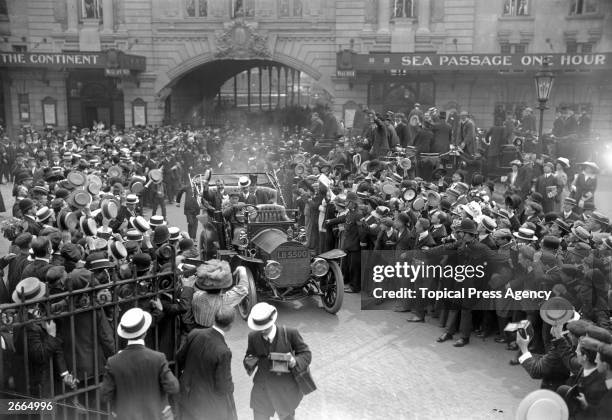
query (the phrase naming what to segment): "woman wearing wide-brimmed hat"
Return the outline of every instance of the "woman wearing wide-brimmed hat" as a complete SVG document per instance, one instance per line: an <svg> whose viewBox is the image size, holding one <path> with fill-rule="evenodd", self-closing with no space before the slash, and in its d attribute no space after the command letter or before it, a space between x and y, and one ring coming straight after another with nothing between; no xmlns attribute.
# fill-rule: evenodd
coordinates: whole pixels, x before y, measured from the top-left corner
<svg viewBox="0 0 612 420"><path fill-rule="evenodd" d="M206 262L198 267L196 271L196 277L193 287L194 292L191 304L194 327L207 328L213 326L215 314L221 306L229 306L236 307L248 293L248 280L246 270L242 267L238 267L233 273L239 277L238 283L232 287L233 281L232 273L229 264L225 261L213 259Z"/></svg>
<svg viewBox="0 0 612 420"><path fill-rule="evenodd" d="M587 161L578 164L581 170L581 173L577 174L574 179L571 186L571 197L575 199L578 203L578 208L584 208L586 202L593 203L594 201L594 194L597 187L597 176L600 172L600 168L596 163Z"/></svg>

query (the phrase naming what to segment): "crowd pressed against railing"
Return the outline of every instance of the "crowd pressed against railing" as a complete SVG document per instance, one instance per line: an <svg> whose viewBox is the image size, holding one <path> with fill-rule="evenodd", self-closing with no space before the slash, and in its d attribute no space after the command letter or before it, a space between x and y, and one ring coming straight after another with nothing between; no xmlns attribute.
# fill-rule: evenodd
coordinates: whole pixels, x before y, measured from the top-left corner
<svg viewBox="0 0 612 420"><path fill-rule="evenodd" d="M344 293L366 292L361 263L363 252L394 251L396 261L424 261L430 264L487 266L486 274L468 285L481 291L502 292L508 289L547 292L548 299L527 299L518 305L506 299L396 300L397 322L438 322L444 333L431 339L463 348L476 338L490 337L508 352L510 365L521 365L545 389L555 391L558 400L546 393L547 403L575 418L612 418L612 326L610 318L612 243L609 217L594 206L601 169L583 145L591 147L588 115L576 119L568 109L555 121L552 134L538 138L529 108L518 122L511 117L487 130L479 130L467 112L449 115L432 108L424 112L418 105L407 115L390 112L383 115L365 109L363 130L348 130L313 112L309 128L252 130L248 128L171 126L122 130L96 125L94 129L42 130L23 129L17 137L5 136L1 146L0 181L12 183L15 202L0 225L10 249L0 260L5 280L0 285L2 398L13 399L55 399L55 415L103 417L110 412L121 418L236 418L229 349L224 338L238 311L251 329L243 366L254 379L250 403L255 418L293 418L302 396L316 389L309 372L311 352L298 330L279 324L273 301L319 295L327 312L338 312ZM429 276L416 281L432 291L455 290L459 283ZM167 205L183 206L187 232L167 217ZM521 416L542 398L532 393L517 409Z"/></svg>

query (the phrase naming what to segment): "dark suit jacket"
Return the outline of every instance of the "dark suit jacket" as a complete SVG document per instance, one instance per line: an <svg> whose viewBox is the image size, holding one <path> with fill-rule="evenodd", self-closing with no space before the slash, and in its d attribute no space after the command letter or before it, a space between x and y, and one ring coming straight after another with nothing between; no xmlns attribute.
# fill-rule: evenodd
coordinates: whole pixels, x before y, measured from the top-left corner
<svg viewBox="0 0 612 420"><path fill-rule="evenodd" d="M51 397L51 368L53 363L54 380L58 380L61 373L67 370L65 359L62 349L62 342L60 338L50 336L40 323L33 323L21 327L17 327L15 331L14 341L17 354L22 356L18 359L17 366L24 366L25 359L20 359L25 357L24 334L26 334L29 375L29 390L25 390L25 375L21 375L16 378L18 390L22 392L28 392L36 396L47 397Z"/></svg>
<svg viewBox="0 0 612 420"><path fill-rule="evenodd" d="M134 344L128 346L117 354L108 359L101 389L101 396L104 401L110 401L117 418L124 420L161 420L164 407L168 405L167 394L176 394L180 390L178 381L169 368L165 355L147 348L142 345Z"/></svg>
<svg viewBox="0 0 612 420"><path fill-rule="evenodd" d="M22 278L21 276L25 267L29 263L28 258L28 252L21 251L9 264L8 269L8 292L10 296L16 288L17 285Z"/></svg>
<svg viewBox="0 0 612 420"><path fill-rule="evenodd" d="M395 250L411 250L414 244L415 240L414 233L409 229L405 229L403 232L399 233Z"/></svg>
<svg viewBox="0 0 612 420"><path fill-rule="evenodd" d="M186 342L179 350L176 357L179 368L182 372L180 379L181 389L180 403L182 419L197 419L206 418L222 420L231 420L237 418L236 408L233 396L234 386L231 373L231 352L225 341L223 335L213 328L191 330Z"/></svg>
<svg viewBox="0 0 612 420"><path fill-rule="evenodd" d="M28 263L23 270L21 277L23 279L30 277L34 277L38 278L41 282L46 282L46 274L48 269L52 267L50 263L40 260L35 260Z"/></svg>
<svg viewBox="0 0 612 420"><path fill-rule="evenodd" d="M360 251L361 234L360 221L362 217L361 212L357 211L349 211L348 213L337 218L328 221L328 226L333 226L341 223L345 223L344 246L344 251L351 252Z"/></svg>
<svg viewBox="0 0 612 420"><path fill-rule="evenodd" d="M546 213L554 211L556 203L559 203L562 191L562 186L560 182L554 174L551 174L547 177L544 175L539 176L536 181L535 187L535 191L541 194L543 198L542 204L544 212ZM548 197L547 187L553 187L553 186L557 187L556 190L557 190L556 195L551 198Z"/></svg>
<svg viewBox="0 0 612 420"><path fill-rule="evenodd" d="M296 361L296 365L293 369L299 371L305 370L310 364L312 355L308 347L296 329L281 326L277 326L277 331L272 343L265 340L259 331L249 333L246 356L252 355L258 358L257 369L253 380L254 384L251 394L251 400L250 407L265 414L268 408L260 406L259 401L268 399L278 414L282 418L296 409L303 396L297 385L292 373L278 374L270 371L271 363L269 356L270 352L287 353L293 351Z"/></svg>
<svg viewBox="0 0 612 420"><path fill-rule="evenodd" d="M431 153L445 153L449 151L451 142L452 132L452 128L445 120L440 120L434 124L432 128L433 134L433 142L431 146Z"/></svg>
<svg viewBox="0 0 612 420"><path fill-rule="evenodd" d="M61 318L57 321L57 335L62 338L64 353L71 372L78 378L82 380L87 377L91 378L96 374L102 374L104 364L107 358L112 356L115 350L114 343L114 333L110 323L101 307L95 311L95 317L96 329L94 326L91 312L85 312L74 314L74 339L71 339L71 331L70 318ZM96 344L97 346L98 358L98 371L95 370L95 363L94 350ZM76 365L72 364L74 358ZM95 330L96 336L93 335Z"/></svg>
<svg viewBox="0 0 612 420"><path fill-rule="evenodd" d="M542 379L541 389L548 389L554 391L561 385L565 384L570 375L569 371L563 363L563 359L556 344L557 340L553 340L551 350L547 353L543 355L533 353L532 357L524 361L522 365L532 379Z"/></svg>

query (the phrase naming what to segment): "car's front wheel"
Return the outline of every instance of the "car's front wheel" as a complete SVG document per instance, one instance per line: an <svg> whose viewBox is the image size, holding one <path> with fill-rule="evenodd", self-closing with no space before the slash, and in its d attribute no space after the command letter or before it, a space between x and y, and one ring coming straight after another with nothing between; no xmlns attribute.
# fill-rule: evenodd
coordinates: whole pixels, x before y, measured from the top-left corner
<svg viewBox="0 0 612 420"><path fill-rule="evenodd" d="M257 302L257 296L254 279L252 272L249 267L243 267L247 277L247 287L248 289L247 294L242 300L238 306L238 311L241 317L246 321L252 308Z"/></svg>
<svg viewBox="0 0 612 420"><path fill-rule="evenodd" d="M343 276L340 267L336 261L329 261L329 271L320 281L320 288L322 292L321 299L325 311L334 314L338 312L342 304L344 292L344 287Z"/></svg>

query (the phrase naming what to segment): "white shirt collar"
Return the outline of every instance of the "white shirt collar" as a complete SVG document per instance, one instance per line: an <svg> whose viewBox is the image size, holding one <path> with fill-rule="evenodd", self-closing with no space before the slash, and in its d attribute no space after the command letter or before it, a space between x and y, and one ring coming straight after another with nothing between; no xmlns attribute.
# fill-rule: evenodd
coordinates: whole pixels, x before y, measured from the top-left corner
<svg viewBox="0 0 612 420"><path fill-rule="evenodd" d="M274 339L277 332L277 328L275 324L274 324L269 334L267 334L264 338L271 343Z"/></svg>
<svg viewBox="0 0 612 420"><path fill-rule="evenodd" d="M35 260L43 261L49 263L50 261L50 259L49 258L35 257L34 260L37 261Z"/></svg>
<svg viewBox="0 0 612 420"><path fill-rule="evenodd" d="M133 340L128 340L127 345L145 345L145 343L144 339L137 339Z"/></svg>
<svg viewBox="0 0 612 420"><path fill-rule="evenodd" d="M609 391L610 390L612 389L612 379L606 379L605 382L606 387Z"/></svg>
<svg viewBox="0 0 612 420"><path fill-rule="evenodd" d="M217 325L213 325L212 328L213 329L220 333L224 338L225 336L225 332L221 329L216 326Z"/></svg>
<svg viewBox="0 0 612 420"><path fill-rule="evenodd" d="M589 369L585 368L583 370L583 377L587 377L598 369L596 368L598 367L594 367Z"/></svg>

